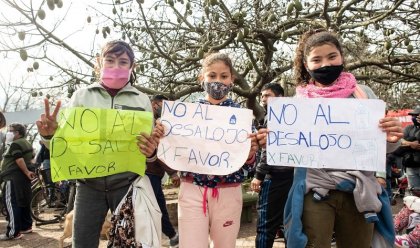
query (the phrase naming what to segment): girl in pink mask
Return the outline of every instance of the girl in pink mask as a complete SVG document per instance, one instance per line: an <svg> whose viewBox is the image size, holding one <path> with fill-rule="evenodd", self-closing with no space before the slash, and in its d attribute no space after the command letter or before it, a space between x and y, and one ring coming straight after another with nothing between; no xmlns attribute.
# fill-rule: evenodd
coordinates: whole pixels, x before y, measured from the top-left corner
<svg viewBox="0 0 420 248"><path fill-rule="evenodd" d="M97 75L100 75L100 82L92 84L85 88L79 89L74 93L68 107L78 107L123 109L153 112L150 100L146 95L132 86L137 79L133 71L134 65L134 53L131 47L123 41L111 41L104 46L98 60ZM77 187L74 212L73 247L98 247L101 227L108 210L114 211L127 192L131 184L139 175L131 172L123 172L118 174L96 178L82 179L77 180ZM39 134L47 141L52 138L57 128L56 118L61 104L59 101L54 111L50 114L50 106L47 99L45 99L45 112L37 123ZM139 151L145 155L149 161L155 161L157 142L163 133L163 127L157 124L151 134L141 133L138 137Z"/></svg>
<svg viewBox="0 0 420 248"><path fill-rule="evenodd" d="M108 92L111 96L115 96L120 90L130 83L132 86L136 80L136 76L133 72L134 62L134 53L130 46L127 43L119 41L120 42L111 42L106 45L102 50L101 56L97 58L99 67L96 72L100 75L100 83Z"/></svg>

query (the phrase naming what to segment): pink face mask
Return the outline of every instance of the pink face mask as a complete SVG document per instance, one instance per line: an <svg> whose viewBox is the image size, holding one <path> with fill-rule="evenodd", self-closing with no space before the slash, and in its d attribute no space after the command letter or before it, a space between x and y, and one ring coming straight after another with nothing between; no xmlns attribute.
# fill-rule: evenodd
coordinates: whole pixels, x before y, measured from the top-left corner
<svg viewBox="0 0 420 248"><path fill-rule="evenodd" d="M130 69L109 68L103 68L101 72L101 80L104 85L109 88L114 89L120 89L122 88L128 83L131 71Z"/></svg>

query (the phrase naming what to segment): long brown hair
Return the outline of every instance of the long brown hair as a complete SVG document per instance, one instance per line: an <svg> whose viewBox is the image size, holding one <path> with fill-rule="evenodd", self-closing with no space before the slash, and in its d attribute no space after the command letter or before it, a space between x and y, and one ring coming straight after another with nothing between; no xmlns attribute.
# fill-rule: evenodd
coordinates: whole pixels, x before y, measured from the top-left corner
<svg viewBox="0 0 420 248"><path fill-rule="evenodd" d="M134 52L129 44L123 41L119 40L114 40L116 41L110 41L105 44L102 48L100 56L100 58L104 58L106 55L110 54L114 54L117 56L119 56L125 53L127 54L130 60L130 67L132 67L135 61L135 59ZM137 78L134 69L133 69L131 74L130 77L129 81L131 85L135 84Z"/></svg>
<svg viewBox="0 0 420 248"><path fill-rule="evenodd" d="M327 44L335 46L343 58L343 50L339 40L335 34L331 32L324 30L307 30L301 37L297 46L294 61L294 81L296 85L305 85L309 82L310 76L305 67L304 62L306 61L307 57L313 48Z"/></svg>

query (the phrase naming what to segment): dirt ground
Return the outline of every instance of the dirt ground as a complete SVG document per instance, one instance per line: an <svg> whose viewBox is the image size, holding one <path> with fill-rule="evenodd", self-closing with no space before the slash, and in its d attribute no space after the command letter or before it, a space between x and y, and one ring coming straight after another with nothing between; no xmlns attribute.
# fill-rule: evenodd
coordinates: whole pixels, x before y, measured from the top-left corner
<svg viewBox="0 0 420 248"><path fill-rule="evenodd" d="M40 248L54 248L58 247L58 241L62 234L63 228L61 223L57 223L55 224L51 224L39 226L34 225L34 232L31 234L26 234L21 240L7 241L0 241L0 247L5 247ZM253 219L252 223L245 223L241 224L240 232L237 241L237 247L242 248L248 248L255 247L254 243L256 230L255 224L256 222L256 213L257 212L253 211ZM0 233L4 233L6 228L7 224L4 217L0 217ZM277 240L274 247L277 248L284 248L284 243ZM163 237L162 247L169 247L168 242L170 241L165 237ZM71 238L65 240L64 247L71 247ZM105 248L107 241L101 239L99 248Z"/></svg>
<svg viewBox="0 0 420 248"><path fill-rule="evenodd" d="M62 234L63 230L63 223L54 223L56 224L40 225L41 226L34 225L34 232L30 234L26 234L21 240L5 241L0 241L0 247L15 247L34 248L38 247L47 248L54 248L58 247L58 241ZM252 223L242 223L238 237L236 247L241 248L248 248L255 247L254 243L256 231L256 212L253 208L253 216ZM5 233L7 223L4 216L0 216L0 233ZM402 198L397 198L397 205L393 206L393 214L397 213L402 206ZM280 240L276 240L274 247L277 248L284 248L284 243ZM169 247L169 241L164 235L163 238L162 247ZM99 248L106 248L107 240L101 240ZM64 247L71 247L71 238L65 240ZM174 197L172 193L169 193L169 198Z"/></svg>

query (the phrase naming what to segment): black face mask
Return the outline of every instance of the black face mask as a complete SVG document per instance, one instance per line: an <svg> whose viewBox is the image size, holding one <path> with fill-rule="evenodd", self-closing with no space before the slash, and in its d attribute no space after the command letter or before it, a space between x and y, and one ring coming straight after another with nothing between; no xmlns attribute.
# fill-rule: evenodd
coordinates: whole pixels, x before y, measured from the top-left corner
<svg viewBox="0 0 420 248"><path fill-rule="evenodd" d="M415 126L420 126L420 124L417 120L416 118L418 117L414 115L412 117L412 121Z"/></svg>
<svg viewBox="0 0 420 248"><path fill-rule="evenodd" d="M310 75L315 81L320 83L324 85L329 85L333 83L340 75L344 68L344 66L343 65L339 65L337 66L325 66L312 71L313 70L307 70Z"/></svg>

